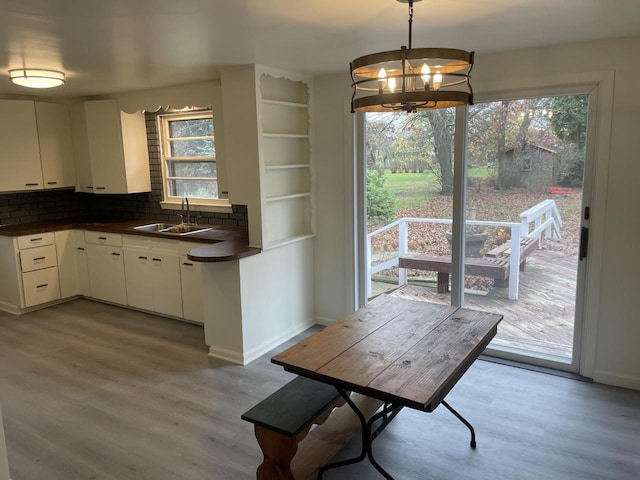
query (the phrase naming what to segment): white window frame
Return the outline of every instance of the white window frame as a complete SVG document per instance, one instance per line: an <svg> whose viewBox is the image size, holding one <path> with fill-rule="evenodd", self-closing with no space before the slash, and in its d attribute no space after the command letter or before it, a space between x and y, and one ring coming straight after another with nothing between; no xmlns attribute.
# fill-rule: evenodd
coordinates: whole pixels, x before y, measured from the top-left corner
<svg viewBox="0 0 640 480"><path fill-rule="evenodd" d="M212 109L205 110L195 110L161 113L156 116L160 151L160 158L162 177L163 199L160 206L164 209L181 209L183 197L170 195L169 181L175 178L169 175L168 161L192 161L196 162L207 161L216 162L216 170L218 171L219 166L215 155L211 157L172 157L168 155L171 151L170 142L177 139L170 138L169 123L173 121L208 118L214 119ZM231 212L231 206L227 198L205 198L189 197L191 209L195 208L201 211ZM212 178L197 178L197 180L214 180L218 187L218 196L220 186L218 182L219 176ZM212 139L215 146L215 129L213 136L197 137L189 137L193 139Z"/></svg>

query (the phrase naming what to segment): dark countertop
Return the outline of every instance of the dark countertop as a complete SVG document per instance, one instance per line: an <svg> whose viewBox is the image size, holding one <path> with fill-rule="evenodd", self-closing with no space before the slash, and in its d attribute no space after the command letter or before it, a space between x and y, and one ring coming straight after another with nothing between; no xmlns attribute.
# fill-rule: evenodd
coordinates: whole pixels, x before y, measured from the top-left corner
<svg viewBox="0 0 640 480"><path fill-rule="evenodd" d="M211 229L204 232L181 235L177 233L164 233L134 230L135 226L150 224L156 221L150 220L63 219L59 220L7 225L0 226L0 235L7 236L18 236L72 229L86 230L180 240L192 242L202 243L202 247L195 248L188 252L188 258L193 261L204 262L218 262L235 260L260 253L261 249L248 246L248 232L246 228L226 226L203 226Z"/></svg>

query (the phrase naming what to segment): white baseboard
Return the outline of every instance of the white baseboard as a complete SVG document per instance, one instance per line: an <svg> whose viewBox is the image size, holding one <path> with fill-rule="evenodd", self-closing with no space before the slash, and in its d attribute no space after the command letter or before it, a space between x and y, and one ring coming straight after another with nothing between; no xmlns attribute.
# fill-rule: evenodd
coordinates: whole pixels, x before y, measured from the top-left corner
<svg viewBox="0 0 640 480"><path fill-rule="evenodd" d="M337 320L338 319L334 319L325 317L316 317L315 320L317 325L327 326L332 324L336 322Z"/></svg>
<svg viewBox="0 0 640 480"><path fill-rule="evenodd" d="M593 377L594 382L636 390L640 390L640 377L637 376L627 375L601 370L596 370Z"/></svg>
<svg viewBox="0 0 640 480"><path fill-rule="evenodd" d="M246 352L240 352L226 349L214 346L210 346L208 356L236 364L245 366L265 354L277 347L286 341L310 328L315 324L313 320L299 325L281 334L277 337L268 340Z"/></svg>

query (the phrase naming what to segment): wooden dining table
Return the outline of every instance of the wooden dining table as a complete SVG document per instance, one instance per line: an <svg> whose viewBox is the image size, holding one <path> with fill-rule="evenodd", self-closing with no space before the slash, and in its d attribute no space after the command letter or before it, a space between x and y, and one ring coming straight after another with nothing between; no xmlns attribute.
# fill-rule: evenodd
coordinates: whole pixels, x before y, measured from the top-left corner
<svg viewBox="0 0 640 480"><path fill-rule="evenodd" d="M445 401L445 397L494 337L503 315L382 295L362 308L276 355L270 360L290 372L333 385L358 416L362 427L362 452L357 457L323 466L319 471L318 479L326 470L362 461L367 457L371 463L386 479L394 479L375 459L371 443L405 406L429 413L442 404L470 429L471 435L471 447L475 448L475 432L471 424ZM385 405L368 420L350 399L350 391L383 401Z"/></svg>

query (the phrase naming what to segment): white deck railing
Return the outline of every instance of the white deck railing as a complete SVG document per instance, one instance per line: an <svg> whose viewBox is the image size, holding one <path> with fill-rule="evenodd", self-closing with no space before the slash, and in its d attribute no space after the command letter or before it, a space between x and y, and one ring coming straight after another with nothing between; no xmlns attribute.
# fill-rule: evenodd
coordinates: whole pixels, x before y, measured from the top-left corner
<svg viewBox="0 0 640 480"><path fill-rule="evenodd" d="M485 226L497 228L509 228L511 232L510 247L509 298L514 300L518 299L520 253L520 241L524 238L550 238L559 239L562 222L555 200L545 200L535 206L520 214L521 223L470 220L466 221L466 226ZM381 271L397 266L399 257L408 253L408 236L409 224L416 223L452 224L452 219L405 218L394 221L368 234L366 239L367 297L371 297L372 285L372 276ZM372 265L372 237L398 226L398 250L397 255L376 264ZM407 270L399 267L398 280L399 286L407 283Z"/></svg>

